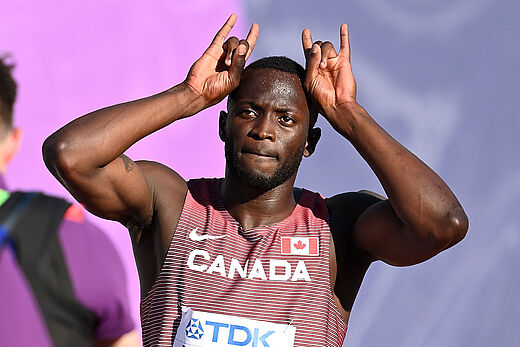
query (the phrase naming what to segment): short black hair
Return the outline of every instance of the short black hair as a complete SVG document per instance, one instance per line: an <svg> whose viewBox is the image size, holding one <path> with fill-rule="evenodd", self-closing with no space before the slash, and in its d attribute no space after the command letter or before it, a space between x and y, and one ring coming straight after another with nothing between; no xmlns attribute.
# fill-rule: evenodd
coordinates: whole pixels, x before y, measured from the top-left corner
<svg viewBox="0 0 520 347"><path fill-rule="evenodd" d="M12 75L12 72L15 66L12 64L7 63L8 55L0 56L0 126L6 129L10 129L12 127L13 111L14 104L16 99L17 91L17 85Z"/></svg>
<svg viewBox="0 0 520 347"><path fill-rule="evenodd" d="M302 65L287 57L283 56L268 56L255 61L247 66L246 66L242 74L243 77L249 70L272 69L296 75L300 79L306 98L308 106L310 119L309 128L313 128L317 120L318 113L313 103L304 86L306 72ZM233 91L228 98L228 110L230 106L230 101L234 96Z"/></svg>

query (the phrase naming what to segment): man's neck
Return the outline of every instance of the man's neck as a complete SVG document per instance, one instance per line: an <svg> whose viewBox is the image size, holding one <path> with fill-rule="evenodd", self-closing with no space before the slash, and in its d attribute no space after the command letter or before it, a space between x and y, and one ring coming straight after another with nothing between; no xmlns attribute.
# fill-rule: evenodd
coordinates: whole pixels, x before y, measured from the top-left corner
<svg viewBox="0 0 520 347"><path fill-rule="evenodd" d="M290 215L296 205L293 188L295 177L288 180L275 188L266 191L243 183L231 175L227 174L223 181L221 189L222 198L225 206L228 211L240 224L244 230L250 229L256 227L276 224Z"/></svg>

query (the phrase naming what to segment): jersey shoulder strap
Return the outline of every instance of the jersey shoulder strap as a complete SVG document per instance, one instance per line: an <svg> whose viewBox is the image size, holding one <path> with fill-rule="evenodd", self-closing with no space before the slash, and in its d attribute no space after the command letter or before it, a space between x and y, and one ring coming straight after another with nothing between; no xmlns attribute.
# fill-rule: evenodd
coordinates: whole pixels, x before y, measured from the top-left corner
<svg viewBox="0 0 520 347"><path fill-rule="evenodd" d="M38 303L52 340L55 346L92 346L97 322L95 314L87 309L76 299L69 273L57 233L65 212L70 207L70 203L62 199L34 192L14 192L0 208L0 221L1 229L6 233L10 243L13 247L19 264L27 280Z"/></svg>

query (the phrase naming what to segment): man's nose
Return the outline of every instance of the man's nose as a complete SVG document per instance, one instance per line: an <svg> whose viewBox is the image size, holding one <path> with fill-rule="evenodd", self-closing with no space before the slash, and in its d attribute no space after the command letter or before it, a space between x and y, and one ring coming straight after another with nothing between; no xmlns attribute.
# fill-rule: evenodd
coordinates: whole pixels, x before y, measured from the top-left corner
<svg viewBox="0 0 520 347"><path fill-rule="evenodd" d="M275 137L275 132L276 120L268 114L264 114L256 118L254 122L254 125L249 134L253 138L259 140L267 140L274 141L276 136Z"/></svg>

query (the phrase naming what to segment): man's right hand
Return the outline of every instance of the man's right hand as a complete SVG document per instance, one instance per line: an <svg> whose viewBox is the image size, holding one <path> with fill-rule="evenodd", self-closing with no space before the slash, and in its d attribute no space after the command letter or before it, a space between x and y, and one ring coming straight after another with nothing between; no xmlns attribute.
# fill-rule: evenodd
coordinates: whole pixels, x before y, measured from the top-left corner
<svg viewBox="0 0 520 347"><path fill-rule="evenodd" d="M203 108L211 106L219 102L239 85L241 75L246 62L253 50L258 36L259 28L257 23L253 23L246 39L239 40L236 36L225 39L235 24L237 19L236 15L232 14L227 20L223 27L218 31L210 45L199 59L191 67L187 77L183 84L200 96Z"/></svg>
<svg viewBox="0 0 520 347"><path fill-rule="evenodd" d="M134 162L123 154L128 148L146 136L178 120L192 115L218 102L238 86L245 62L253 50L258 34L258 24L253 24L246 40L240 41L234 37L225 40L236 21L236 16L232 14L200 59L195 62L184 82L164 92L137 100L103 108L76 119L51 135L43 145L44 160L51 173L90 211L100 217L118 221L128 228L134 243L134 249L141 277L141 284L145 292L150 288L161 265L157 260L164 259L174 230L183 207L187 189L186 181L176 172L158 163L150 162ZM153 220L160 233L150 232Z"/></svg>
<svg viewBox="0 0 520 347"><path fill-rule="evenodd" d="M186 189L186 183L177 173L158 164L143 164L135 165L131 159L122 154L136 142L158 130L178 120L192 115L218 102L238 86L245 62L253 50L258 34L258 24L253 24L246 40L239 40L235 37L226 38L237 20L236 15L231 15L223 26L217 33L211 44L191 68L185 81L167 91L137 100L103 108L78 118L57 131L46 140L43 147L44 160L51 173L82 203L92 212L101 217L119 221L128 227L129 223L145 225L150 222L154 212L159 193L165 191L165 186L172 186L172 181L179 184L171 189L178 191L177 197L182 206Z"/></svg>

